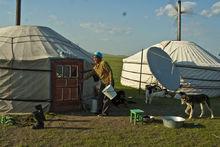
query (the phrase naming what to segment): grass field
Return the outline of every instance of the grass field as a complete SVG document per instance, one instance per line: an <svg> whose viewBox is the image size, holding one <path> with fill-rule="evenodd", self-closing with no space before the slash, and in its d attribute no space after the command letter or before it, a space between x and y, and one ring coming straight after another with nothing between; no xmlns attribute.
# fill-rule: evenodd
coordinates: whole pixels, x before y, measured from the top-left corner
<svg viewBox="0 0 220 147"><path fill-rule="evenodd" d="M144 104L144 95L138 95L138 90L122 86L120 83L120 76L122 64L122 56L112 56L108 55L104 58L111 64L113 70L117 89L121 89L125 90L128 96L132 96L136 104L130 104L128 108L120 105L120 108L112 107L111 111L113 116L105 117L101 117L95 116L87 112L80 112L82 113L75 112L67 114L47 114L47 120L45 123L46 128L42 130L32 130L28 124L19 125L9 126L0 125L0 146L69 146L207 146L214 147L220 146L220 98L213 98L211 102L216 118L210 120L209 115L207 111L204 118L196 118L199 114L198 107L196 107L195 117L191 120L187 120L182 128L176 129L165 128L159 118L155 122L134 125L129 122L129 118L128 116L130 108L140 108L144 110L145 114L157 116L170 115L176 115L186 117L184 114L184 106L180 105L179 100L168 98L156 98L151 105ZM21 117L27 117L26 115Z"/></svg>

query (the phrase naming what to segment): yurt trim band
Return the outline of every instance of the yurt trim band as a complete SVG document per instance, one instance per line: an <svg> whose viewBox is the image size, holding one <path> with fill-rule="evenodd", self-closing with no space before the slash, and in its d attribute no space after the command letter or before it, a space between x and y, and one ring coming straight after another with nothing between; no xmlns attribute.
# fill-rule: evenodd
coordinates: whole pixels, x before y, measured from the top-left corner
<svg viewBox="0 0 220 147"><path fill-rule="evenodd" d="M16 70L29 71L33 71L46 72L51 72L52 70L38 69L32 69L20 68L6 67L1 67L0 65L0 69L7 69Z"/></svg>
<svg viewBox="0 0 220 147"><path fill-rule="evenodd" d="M199 69L213 71L220 71L220 67L218 68L211 67L203 66L197 66L189 65L185 65L175 64L177 68L178 67L188 68L195 69Z"/></svg>
<svg viewBox="0 0 220 147"><path fill-rule="evenodd" d="M43 100L39 99L28 99L30 98L22 99L16 99L18 98L14 99L10 98L11 99L7 98L0 98L0 100L9 101L17 101L30 102L52 102L52 99L41 99Z"/></svg>
<svg viewBox="0 0 220 147"><path fill-rule="evenodd" d="M141 82L138 80L136 80L128 78L121 76L121 78L122 78L136 82L139 82L137 83ZM144 82L142 80L141 83L147 84L147 82Z"/></svg>
<svg viewBox="0 0 220 147"><path fill-rule="evenodd" d="M139 74L140 72L131 71L127 70L121 70L123 71L133 73ZM141 74L147 75L151 75L153 74L147 73L143 73L143 71Z"/></svg>

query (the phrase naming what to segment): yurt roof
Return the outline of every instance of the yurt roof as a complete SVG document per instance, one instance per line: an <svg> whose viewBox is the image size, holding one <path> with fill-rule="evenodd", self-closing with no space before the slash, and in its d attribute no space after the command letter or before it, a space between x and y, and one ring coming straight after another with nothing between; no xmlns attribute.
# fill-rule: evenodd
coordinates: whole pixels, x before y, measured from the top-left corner
<svg viewBox="0 0 220 147"><path fill-rule="evenodd" d="M41 26L8 26L10 27L6 27L0 28L0 59L3 60L35 60L47 58L64 58L62 57L78 58L86 60L90 62L91 62L91 54L81 48L53 30L47 27Z"/></svg>
<svg viewBox="0 0 220 147"><path fill-rule="evenodd" d="M159 47L165 51L171 57L174 62L176 61L178 64L191 65L204 66L208 66L210 65L220 67L220 60L198 45L196 43L187 41L163 41L160 43L152 46ZM123 58L123 62L140 62L142 53L141 51L137 53L124 59ZM147 61L146 56L147 50L150 48L147 48L143 50L143 63L146 63Z"/></svg>

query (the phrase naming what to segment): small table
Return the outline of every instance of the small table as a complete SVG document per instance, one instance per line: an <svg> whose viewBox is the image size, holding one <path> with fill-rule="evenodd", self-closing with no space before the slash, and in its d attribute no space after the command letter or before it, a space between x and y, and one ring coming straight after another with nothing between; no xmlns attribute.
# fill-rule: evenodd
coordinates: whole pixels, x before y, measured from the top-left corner
<svg viewBox="0 0 220 147"><path fill-rule="evenodd" d="M140 109L131 109L130 112L130 122L132 122L133 121L135 125L136 123L137 122L142 122L143 124L143 117L144 111Z"/></svg>

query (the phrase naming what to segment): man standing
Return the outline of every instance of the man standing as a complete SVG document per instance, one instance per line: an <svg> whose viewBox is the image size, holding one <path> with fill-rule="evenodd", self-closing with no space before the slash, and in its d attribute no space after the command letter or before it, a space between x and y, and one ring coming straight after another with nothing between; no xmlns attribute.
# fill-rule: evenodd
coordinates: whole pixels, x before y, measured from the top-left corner
<svg viewBox="0 0 220 147"><path fill-rule="evenodd" d="M98 112L100 116L107 116L109 114L109 110L110 104L111 103L109 98L105 96L102 92L103 89L110 84L114 87L113 73L112 72L111 68L107 62L103 60L102 61L103 56L101 52L97 51L96 51L93 56L93 60L95 64L92 71L87 75L86 75L84 79L87 79L92 76L98 76L101 82L100 88L98 94Z"/></svg>

